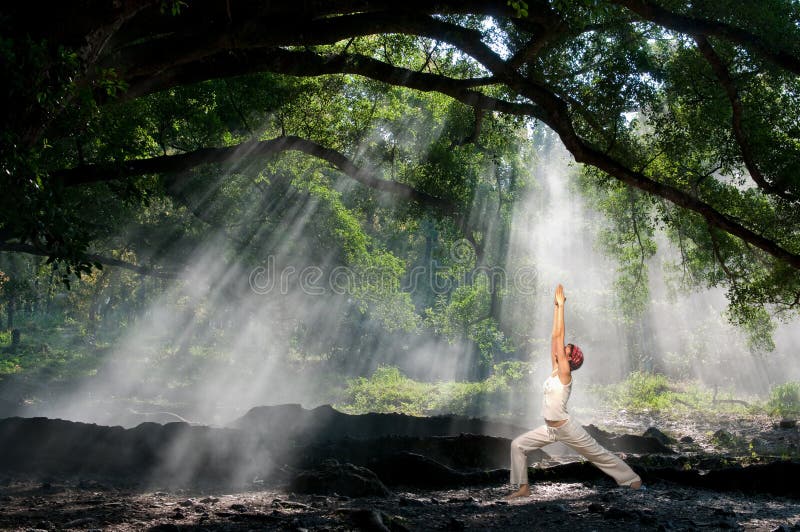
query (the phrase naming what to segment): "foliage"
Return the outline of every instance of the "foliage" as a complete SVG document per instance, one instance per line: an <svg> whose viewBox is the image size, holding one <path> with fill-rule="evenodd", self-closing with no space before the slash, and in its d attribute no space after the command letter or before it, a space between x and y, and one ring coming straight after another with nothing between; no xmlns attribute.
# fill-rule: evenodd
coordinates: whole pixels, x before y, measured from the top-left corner
<svg viewBox="0 0 800 532"><path fill-rule="evenodd" d="M784 417L791 417L795 418L800 416L800 382L789 382L773 387L770 391L770 396L767 405L767 409L771 414Z"/></svg>
<svg viewBox="0 0 800 532"><path fill-rule="evenodd" d="M714 393L711 388L697 381L681 381L668 379L665 375L634 371L624 380L618 383L604 386L598 385L592 387L592 391L608 406L616 410L626 410L632 412L649 412L668 417L675 416L684 416L692 412L719 413L723 412L745 414L753 413L748 408L736 403L724 403L714 404ZM734 399L732 390L724 390L718 393L717 399ZM759 407L754 402L753 411L757 411Z"/></svg>
<svg viewBox="0 0 800 532"><path fill-rule="evenodd" d="M662 411L671 408L674 404L675 393L670 389L669 382L665 376L640 372L632 372L626 380L616 385L612 385L600 390L604 399L616 408L629 408L635 410L647 410Z"/></svg>
<svg viewBox="0 0 800 532"><path fill-rule="evenodd" d="M104 14L75 12L84 22L48 32L49 11L36 14L34 25L16 24L22 6L0 19L0 68L5 106L0 137L0 245L40 255L42 259L0 253L0 307L9 326L24 315L24 338L30 338L32 323L74 323L78 338L112 344L171 284L102 265L96 257L168 272L183 271L190 257L212 253L217 272L246 272L271 255L327 274L342 267L354 276L348 294L321 294L326 319L301 313L285 326L282 315L265 325L279 331L285 358L318 359L354 367L378 355L380 338L442 340L460 346L487 379L435 388L440 404L424 398L420 387L401 374L381 373L359 383L385 405L412 411L434 411L445 403L463 412L499 398L498 363L526 356L529 312L504 317L501 308L528 309L531 302L475 273L482 268L507 267L510 225L516 202L533 183L532 163L544 129L536 115L560 132L577 158L613 161L583 169L577 189L605 218L598 245L618 262L614 319L624 325L631 353L651 302L647 287L660 231L679 249L674 261L680 288L723 287L728 291L730 321L748 332L751 352L771 350L775 320L798 317L799 270L751 243L725 232L733 222L793 254L800 251L798 77L769 58L770 50L797 55L797 3L770 0L767 7L732 3L653 4L685 17L736 30L712 35L666 27L616 3L599 0L554 0L540 9L529 2L471 3L430 21L479 40L471 48L425 31L340 35L341 41L305 33L304 46L274 44L269 51L319 58L327 71L314 72L313 63L285 61L235 75L173 54L192 46L163 47L164 64L152 69L125 54L168 38L182 39L206 4L163 0L128 21L98 22ZM215 286L214 296L172 306L200 331L162 352L178 358L187 352L212 353L218 346L208 338L234 334L244 298L226 277ZM67 187L58 176L72 168L112 166L240 146L230 160L159 171ZM620 389L625 405L661 409L702 398L671 391L659 377L637 372ZM249 143L297 136L331 150L359 169L355 174L319 157L295 151L250 158ZM222 51L230 68L263 51L231 35L212 35L207 42L234 43ZM706 207L703 215L629 186L647 180ZM438 201L439 208L366 186L367 178L402 185ZM503 59L515 58L513 84L474 51L489 42ZM533 101L524 117L465 103L491 96L509 108ZM730 74L730 88L702 51L697 36L703 36ZM101 37L70 32L124 27L101 49L90 48ZM331 3L322 17L300 17L334 26L349 16ZM152 91L146 87L193 72L206 72ZM702 358L703 344L695 341L680 357ZM368 77L372 71L393 72L390 85ZM458 258L451 251L468 242L474 255ZM757 45L730 40L732 35L752 34ZM391 387L395 396L381 397L375 380ZM421 271L428 278L421 285L403 285ZM418 76L436 83L409 86L400 86ZM711 211L721 213L730 223L712 224ZM214 65L211 44L199 57ZM278 17L253 17L253 27ZM354 408L366 408L366 399L353 399ZM281 75L287 63L298 69Z"/></svg>
<svg viewBox="0 0 800 532"><path fill-rule="evenodd" d="M483 381L475 382L446 382L428 383L416 381L402 374L397 367L383 366L377 369L370 378L360 377L350 380L337 409L354 414L373 412L391 413L395 412L418 416L445 414L467 415L471 416L486 415L502 416L510 413L509 399L511 394L525 384L528 371L527 364L519 362L509 362L494 365L492 374Z"/></svg>

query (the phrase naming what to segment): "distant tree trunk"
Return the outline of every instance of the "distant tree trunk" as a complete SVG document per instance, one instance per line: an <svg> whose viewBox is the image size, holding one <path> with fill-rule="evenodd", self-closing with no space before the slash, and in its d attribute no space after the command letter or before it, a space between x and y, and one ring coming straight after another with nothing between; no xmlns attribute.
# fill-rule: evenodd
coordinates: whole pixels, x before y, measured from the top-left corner
<svg viewBox="0 0 800 532"><path fill-rule="evenodd" d="M7 317L6 330L12 330L14 325L15 311L16 302L15 298L8 299L7 308Z"/></svg>
<svg viewBox="0 0 800 532"><path fill-rule="evenodd" d="M49 315L52 307L54 279L55 271L51 268L50 274L48 278L47 285L45 300L45 313Z"/></svg>
<svg viewBox="0 0 800 532"><path fill-rule="evenodd" d="M15 351L18 346L20 345L21 341L21 333L19 329L13 329L11 335L11 347L12 351Z"/></svg>
<svg viewBox="0 0 800 532"><path fill-rule="evenodd" d="M93 333L96 331L97 323L98 310L102 300L102 293L105 286L104 282L107 270L105 268L103 272L97 280L89 305L88 324L88 330Z"/></svg>
<svg viewBox="0 0 800 532"><path fill-rule="evenodd" d="M38 316L42 311L42 299L41 289L42 285L40 272L42 263L44 259L36 258L33 262L34 268L33 272L34 282L34 288L30 306L32 316Z"/></svg>
<svg viewBox="0 0 800 532"><path fill-rule="evenodd" d="M140 276L141 283L140 284L136 299L136 303L133 307L133 311L130 320L131 324L135 323L139 315L143 313L146 305L147 293L147 280L146 276Z"/></svg>

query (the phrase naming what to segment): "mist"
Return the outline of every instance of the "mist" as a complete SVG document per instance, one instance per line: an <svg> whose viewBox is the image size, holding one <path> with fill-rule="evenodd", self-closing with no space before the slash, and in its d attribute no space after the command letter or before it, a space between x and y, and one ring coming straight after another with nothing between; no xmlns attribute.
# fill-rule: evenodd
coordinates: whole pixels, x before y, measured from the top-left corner
<svg viewBox="0 0 800 532"><path fill-rule="evenodd" d="M290 184L293 205L282 212L278 224L268 227L258 225L265 200L254 194L239 206L239 230L217 231L202 240L186 258L187 267L138 316L108 352L102 365L79 386L32 410L34 415L132 427L143 421L185 421L224 426L257 405L296 403L308 408L336 402L350 378L370 376L381 364L394 366L413 379L430 382L474 379L477 359L470 342L443 338L422 330L418 316L412 327L393 326L392 308L383 319L378 311L364 312L366 302L358 296L357 268L336 270L342 259L331 253L320 255L320 232L312 227L330 209L329 200ZM559 141L541 145L531 171L531 187L514 205L505 266L508 297L503 298L501 316L524 331L529 394L510 394L506 402L527 424L538 420L538 388L550 372L549 353L553 287L562 282L567 292L566 341L582 346L587 362L576 375L573 404L589 419L599 404L590 385L617 383L634 370L657 371L678 379L698 379L704 386L721 388L742 395L765 394L773 383L798 377L798 369L790 362L800 334L796 325L785 324L776 328L774 353L752 353L743 332L729 324L723 315L727 302L722 290L683 290L669 265L679 253L662 234L658 236L659 252L647 262L650 303L634 325L623 323L614 308L621 303L614 287L617 264L599 249L598 231L606 223L601 214L592 210L575 186L576 165ZM398 292L414 296L421 284L438 282L429 267L415 278L405 278ZM452 262L471 260L469 242L457 242L467 250L439 249ZM351 180L340 178L333 181L337 196L358 192ZM256 242L261 255L238 256L235 251L241 242ZM224 174L197 202L209 203L230 174ZM367 342L352 336L349 331L367 321L371 335Z"/></svg>

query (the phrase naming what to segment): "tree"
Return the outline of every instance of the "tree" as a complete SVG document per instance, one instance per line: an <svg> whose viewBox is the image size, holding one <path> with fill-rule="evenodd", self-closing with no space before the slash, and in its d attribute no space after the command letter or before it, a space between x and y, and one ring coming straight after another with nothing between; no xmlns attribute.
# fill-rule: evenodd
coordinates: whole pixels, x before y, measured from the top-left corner
<svg viewBox="0 0 800 532"><path fill-rule="evenodd" d="M68 144L81 135L74 126L105 110L110 101L133 100L208 80L222 80L253 73L270 73L303 78L337 74L359 75L385 84L444 94L474 109L474 130L496 113L541 121L555 132L577 161L588 165L591 182L603 189L621 184L645 193L633 201L652 202L646 222L661 224L684 242L693 242L685 259L706 283L727 283L744 316L755 305L770 304L795 314L800 306L800 263L799 204L800 132L797 127L800 38L798 5L787 0L745 5L739 3L552 0L522 2L445 0L437 3L348 0L317 2L190 2L142 0L113 5L90 1L79 14L71 14L71 6L16 3L5 8L3 50L6 100L13 103L3 117L4 137L1 158L4 184L1 246L26 246L86 270L86 248L95 235L74 217L81 183L102 181L131 186L125 201L148 188L137 175L190 170L205 156L229 157L247 150L220 146L219 139L160 157L133 150L87 156L80 144L54 158L47 147ZM454 182L429 174L369 179L341 149L309 139L283 136L257 140L259 148L272 153L299 149L324 160L368 186L384 189L457 219L467 237L480 244L480 231L470 227L466 197L451 197ZM8 216L23 205L23 215Z"/></svg>

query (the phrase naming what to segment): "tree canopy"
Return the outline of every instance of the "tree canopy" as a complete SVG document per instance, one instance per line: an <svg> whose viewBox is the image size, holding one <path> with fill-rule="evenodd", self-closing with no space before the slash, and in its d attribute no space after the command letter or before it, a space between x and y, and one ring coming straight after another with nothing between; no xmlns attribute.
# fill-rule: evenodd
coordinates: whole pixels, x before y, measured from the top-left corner
<svg viewBox="0 0 800 532"><path fill-rule="evenodd" d="M585 168L583 184L627 237L608 242L632 268L627 277L639 279L644 258L652 253L652 232L661 227L678 244L685 276L691 283L728 286L734 319L743 323L762 322L766 306L792 317L800 308L800 83L800 5L789 0L761 2L677 2L666 0L439 1L337 0L294 2L144 0L112 3L89 0L77 11L68 3L6 5L1 19L4 91L0 249L44 255L79 273L104 262L165 276L177 266L159 262L159 254L139 248L135 263L103 255L103 240L120 238L115 230L137 219L140 204L170 198L213 227L231 204L210 204L202 193L222 167L235 168L254 158L292 163L292 173L336 173L418 210L446 223L475 246L479 260L494 261L503 254L502 233L492 242L489 217L503 217L521 182L516 155L532 140L523 133L537 123L546 125ZM356 261L369 248L330 190L314 187L311 179L304 192L328 202L336 235L350 235L343 260ZM226 172L227 180L244 179L263 194L263 213L282 206L273 202L289 190L278 177L287 172L276 162L266 180ZM163 238L175 218L143 222L136 239L152 243L144 233L158 227ZM488 164L495 168L493 184L479 174ZM366 131L377 117L385 125L381 134ZM363 202L358 216L369 217L377 206ZM498 208L485 209L488 189ZM182 239L202 238L182 227Z"/></svg>

